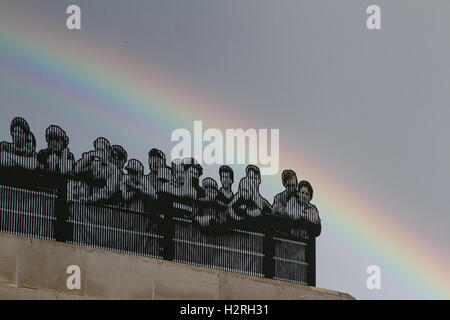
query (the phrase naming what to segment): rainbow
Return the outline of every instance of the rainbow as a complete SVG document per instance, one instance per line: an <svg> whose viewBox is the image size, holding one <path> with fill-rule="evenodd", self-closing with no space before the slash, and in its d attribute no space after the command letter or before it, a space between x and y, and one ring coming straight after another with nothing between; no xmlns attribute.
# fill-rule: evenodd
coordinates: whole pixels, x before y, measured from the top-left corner
<svg viewBox="0 0 450 320"><path fill-rule="evenodd" d="M5 78L28 79L33 85L28 89L45 94L57 96L68 101L67 117L82 117L92 125L99 125L97 118L83 116L94 113L100 114L105 121L113 125L121 126L121 118L133 119L133 127L127 128L126 134L135 136L137 144L148 145L148 135L157 135L161 129L185 127L190 128L194 120L201 120L219 129L245 127L246 116L228 114L225 103L208 99L206 95L180 81L175 81L168 75L177 73L172 70L160 70L143 62L137 57L129 57L125 51L119 52L98 43L74 40L67 41L68 31L63 28L47 30L37 24L31 27L32 17L16 19L14 13L2 14L0 21L0 68ZM362 189L355 195L337 175L338 170L309 154L295 141L296 149L285 145L285 150L303 150L301 155L284 152L280 153L281 167L307 172L318 192L314 199L323 216L324 232L332 231L351 246L362 252L370 252L383 266L387 266L420 298L450 299L450 259L443 245L431 243L430 239L417 232L413 221L401 221L396 217L401 208L383 208L378 200L368 197ZM265 177L264 184L269 186L272 197L280 188L280 176ZM27 21L24 25L18 21Z"/></svg>

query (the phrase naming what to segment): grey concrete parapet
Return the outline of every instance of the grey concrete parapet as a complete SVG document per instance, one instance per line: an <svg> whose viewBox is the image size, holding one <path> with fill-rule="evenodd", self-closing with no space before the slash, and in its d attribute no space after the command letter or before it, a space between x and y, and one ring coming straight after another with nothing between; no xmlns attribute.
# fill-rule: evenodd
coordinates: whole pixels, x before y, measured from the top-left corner
<svg viewBox="0 0 450 320"><path fill-rule="evenodd" d="M168 299L212 300L217 299L249 300L256 299L318 299L351 300L352 296L340 292L250 276L167 261L123 254L39 239L35 239L0 233L0 299L149 299L153 300ZM69 276L65 271L69 265L78 265L81 271L81 289L67 289L66 281Z"/></svg>

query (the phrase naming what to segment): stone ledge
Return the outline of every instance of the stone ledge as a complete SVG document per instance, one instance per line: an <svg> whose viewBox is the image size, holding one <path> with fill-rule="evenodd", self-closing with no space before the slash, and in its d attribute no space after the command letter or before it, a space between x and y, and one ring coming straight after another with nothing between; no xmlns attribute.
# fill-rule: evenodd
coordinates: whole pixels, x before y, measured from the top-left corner
<svg viewBox="0 0 450 320"><path fill-rule="evenodd" d="M161 260L141 257L51 241L35 239L0 233L0 299L146 299L155 300L166 299L213 300L217 299L230 300L279 300L303 299L338 300L353 300L352 296L340 292L240 274ZM81 270L81 290L69 290L66 285L66 267L72 264L78 265Z"/></svg>

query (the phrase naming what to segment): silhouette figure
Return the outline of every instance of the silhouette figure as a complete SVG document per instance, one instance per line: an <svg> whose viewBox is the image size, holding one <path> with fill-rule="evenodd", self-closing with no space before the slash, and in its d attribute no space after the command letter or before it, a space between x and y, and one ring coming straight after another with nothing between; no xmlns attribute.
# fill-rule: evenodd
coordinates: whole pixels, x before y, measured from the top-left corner
<svg viewBox="0 0 450 320"><path fill-rule="evenodd" d="M65 131L58 126L50 125L46 130L46 141L48 145L47 148L40 150L37 156L38 161L42 169L58 173L67 174L72 173L75 161L74 156L70 151L68 147L69 139Z"/></svg>
<svg viewBox="0 0 450 320"><path fill-rule="evenodd" d="M12 138L12 143L4 141L0 144L0 164L2 167L17 168L32 170L38 168L38 164L36 151L36 141L34 135L31 133L29 125L26 120L20 117L16 117L11 121L10 131Z"/></svg>
<svg viewBox="0 0 450 320"><path fill-rule="evenodd" d="M284 170L282 174L282 182L285 189L284 191L278 194L274 197L273 208L274 213L282 215L287 215L286 209L288 201L293 197L297 197L297 177L294 171L290 170Z"/></svg>
<svg viewBox="0 0 450 320"><path fill-rule="evenodd" d="M287 208L287 216L293 219L298 220L303 220L308 223L307 229L310 229L310 234L316 237L320 234L321 228L321 221L318 210L314 205L310 203L313 195L313 189L311 185L308 181L300 181L298 185L298 197L293 197L288 201Z"/></svg>

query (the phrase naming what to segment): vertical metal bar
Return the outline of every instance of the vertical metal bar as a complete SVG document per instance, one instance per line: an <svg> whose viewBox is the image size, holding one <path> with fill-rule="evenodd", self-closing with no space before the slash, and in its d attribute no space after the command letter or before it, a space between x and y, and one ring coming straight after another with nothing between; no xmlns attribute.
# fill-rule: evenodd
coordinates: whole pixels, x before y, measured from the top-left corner
<svg viewBox="0 0 450 320"><path fill-rule="evenodd" d="M69 221L70 215L67 199L67 179L64 177L58 177L54 179L57 190L57 197L55 201L55 213L56 220L54 224L54 235L56 241L65 242L71 242L73 239L73 230L72 225Z"/></svg>
<svg viewBox="0 0 450 320"><path fill-rule="evenodd" d="M305 256L307 264L308 264L307 269L307 284L310 286L316 286L316 260L315 262L316 254L316 248L315 237L310 237L307 242L306 249L306 256Z"/></svg>
<svg viewBox="0 0 450 320"><path fill-rule="evenodd" d="M275 250L274 231L272 226L268 226L265 231L265 236L263 242L264 261L263 262L263 271L264 277L272 279L275 274L275 259L274 261Z"/></svg>
<svg viewBox="0 0 450 320"><path fill-rule="evenodd" d="M171 205L166 205L165 208L163 226L163 234L164 238L163 243L163 257L165 260L172 261L174 258L174 251L175 225L174 227L175 222L173 218L171 210L168 208L171 208ZM165 200L166 204L170 204L171 200Z"/></svg>

